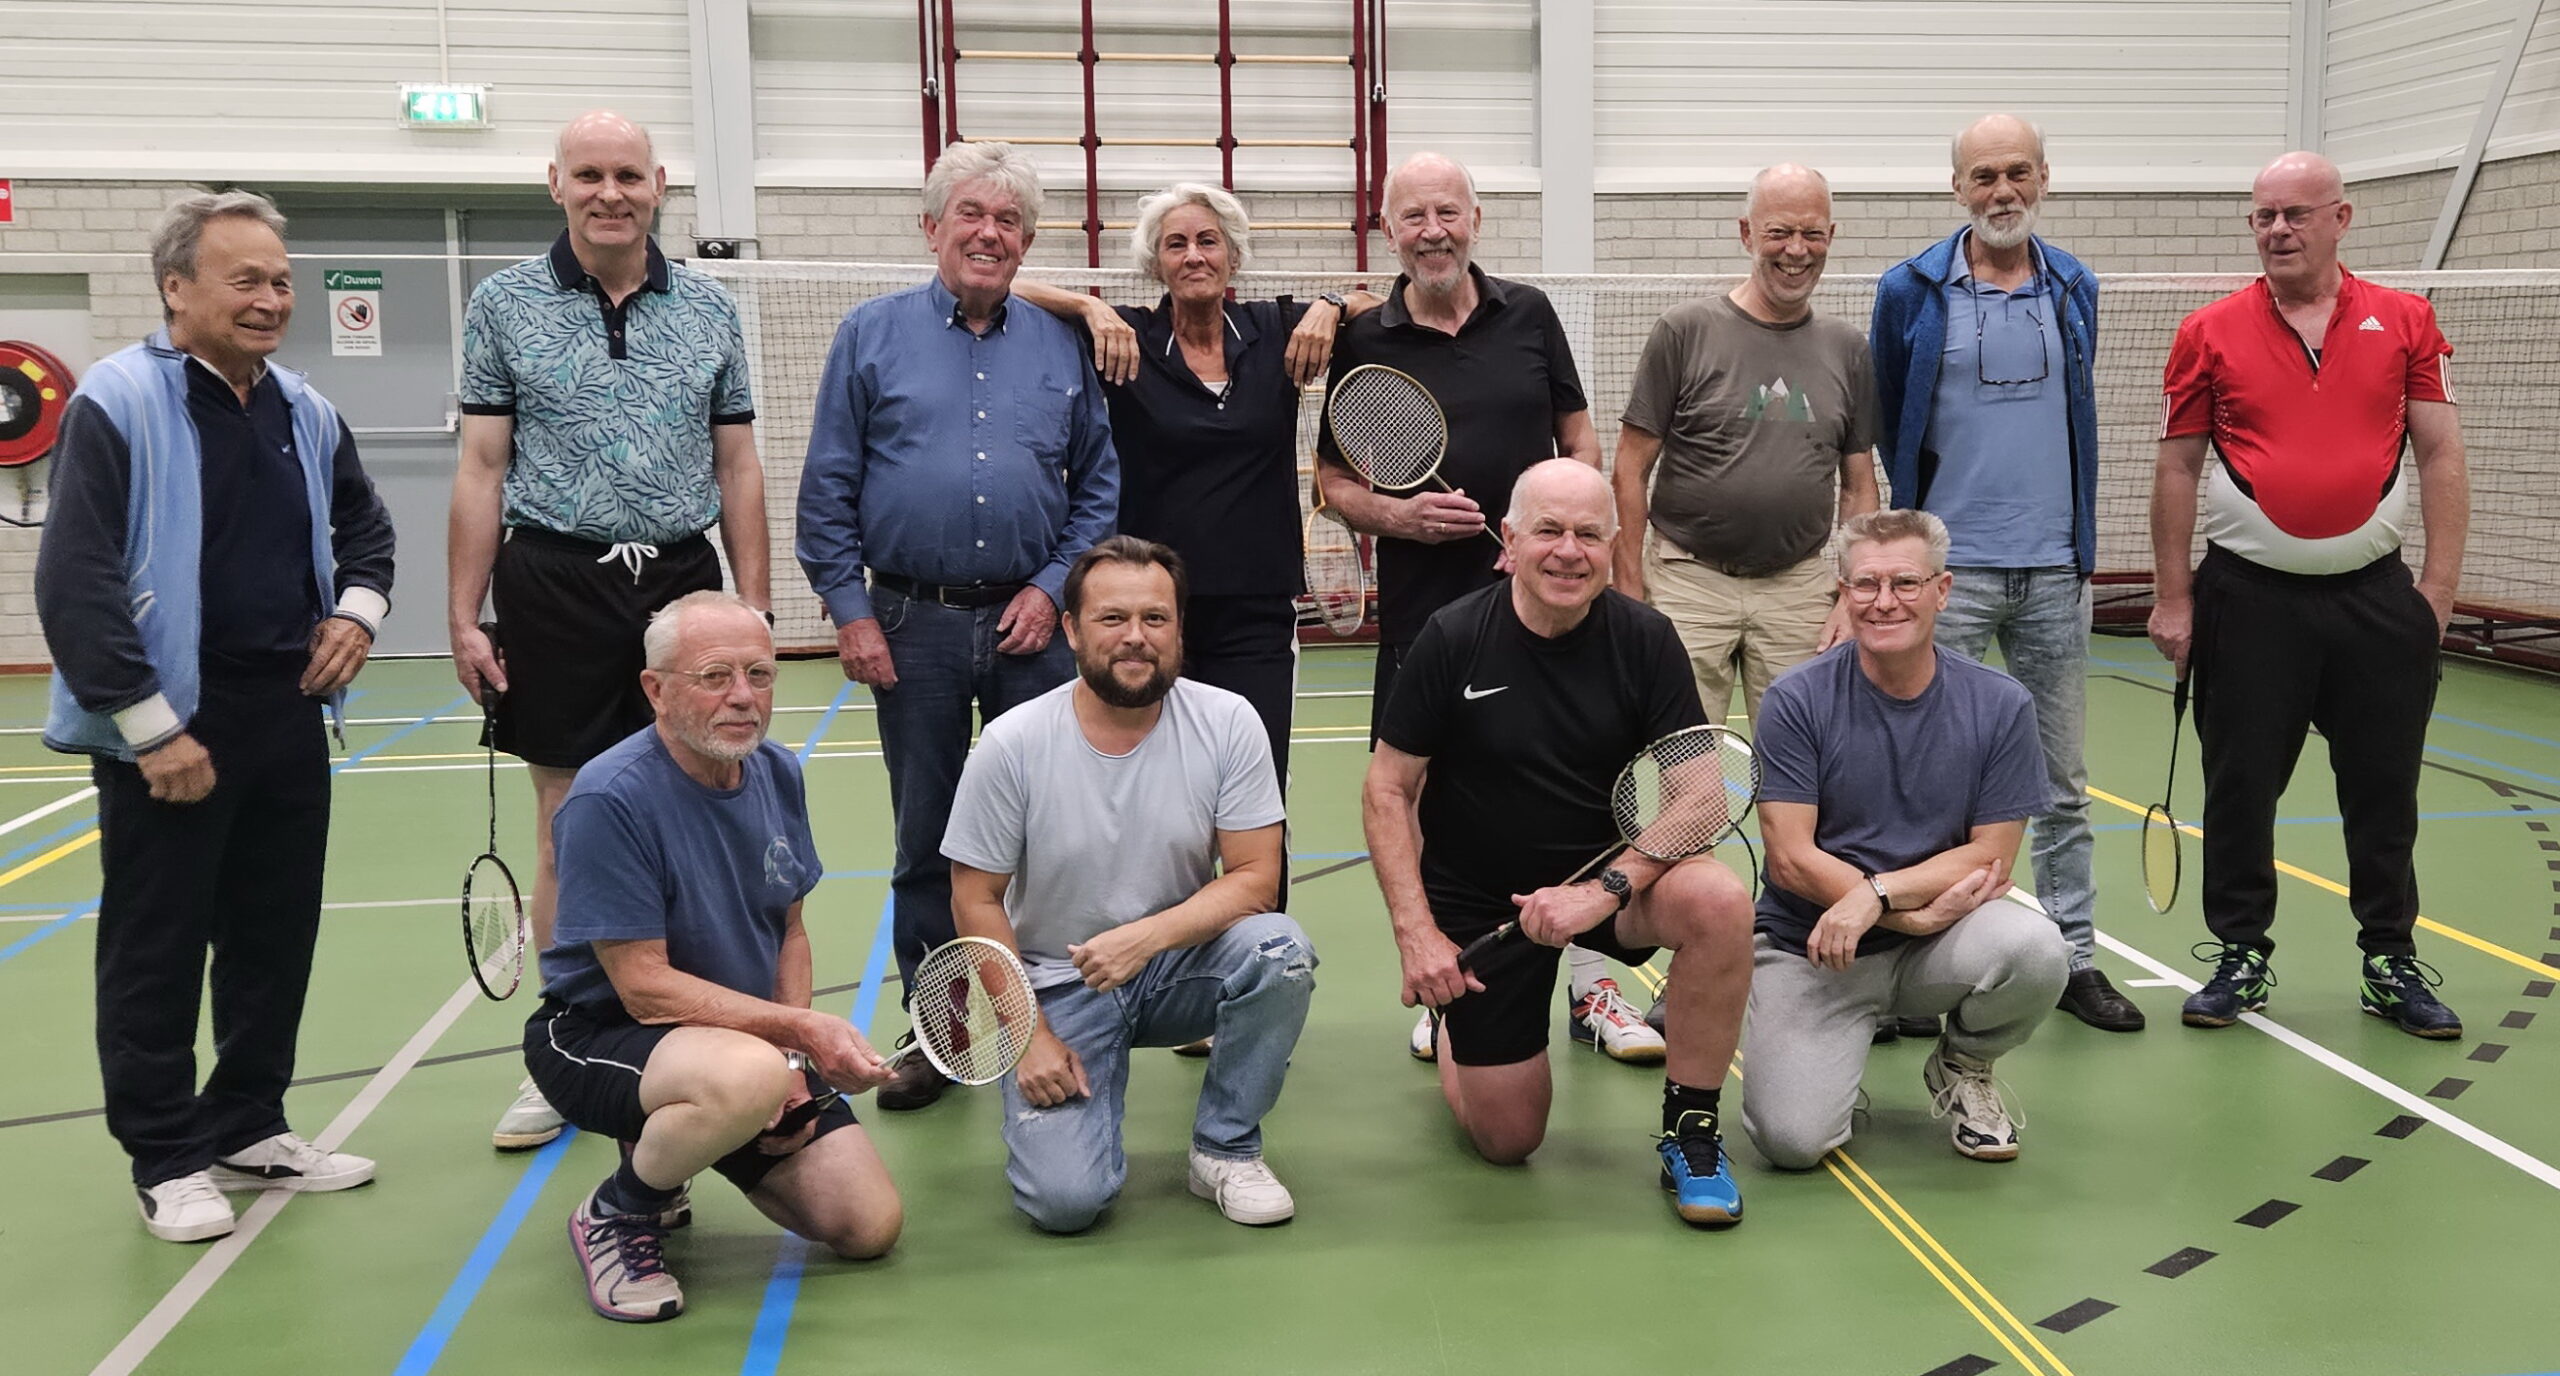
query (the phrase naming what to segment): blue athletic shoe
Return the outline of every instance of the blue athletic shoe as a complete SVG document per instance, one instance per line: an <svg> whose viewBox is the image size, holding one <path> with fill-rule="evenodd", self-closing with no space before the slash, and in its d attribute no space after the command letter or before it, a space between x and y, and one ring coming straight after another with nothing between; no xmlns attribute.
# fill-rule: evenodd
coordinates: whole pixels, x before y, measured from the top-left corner
<svg viewBox="0 0 2560 1376"><path fill-rule="evenodd" d="M1730 1163L1710 1115L1694 1111L1681 1117L1679 1130L1659 1138L1656 1145L1662 1161L1661 1187L1674 1194L1675 1210L1684 1221L1706 1227L1729 1227L1741 1221L1743 1206Z"/></svg>
<svg viewBox="0 0 2560 1376"><path fill-rule="evenodd" d="M2459 1017L2433 995L2432 987L2441 984L2441 977L2433 968L2413 957L2372 956L2364 960L2359 1004L2366 1013L2391 1020L2404 1031L2426 1039L2459 1039L2464 1033Z"/></svg>
<svg viewBox="0 0 2560 1376"><path fill-rule="evenodd" d="M2186 1026L2212 1028L2232 1026L2243 1013L2264 1010L2270 991L2276 982L2266 956L2253 948L2209 941L2197 944L2193 953L2198 958L2217 962L2215 972L2199 991L2189 996L2182 1005L2182 1021Z"/></svg>

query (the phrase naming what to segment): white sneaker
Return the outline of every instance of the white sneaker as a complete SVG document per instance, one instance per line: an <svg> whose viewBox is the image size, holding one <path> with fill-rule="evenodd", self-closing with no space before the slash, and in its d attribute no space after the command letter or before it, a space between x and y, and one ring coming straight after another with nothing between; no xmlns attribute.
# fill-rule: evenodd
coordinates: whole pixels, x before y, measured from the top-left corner
<svg viewBox="0 0 2560 1376"><path fill-rule="evenodd" d="M145 1227L154 1237L173 1242L198 1242L227 1235L235 1229L234 1211L206 1173L199 1171L136 1190Z"/></svg>
<svg viewBox="0 0 2560 1376"><path fill-rule="evenodd" d="M565 1128L565 1120L549 1103L529 1076L520 1083L519 1094L497 1122L490 1139L498 1150L517 1151L539 1147L558 1137Z"/></svg>
<svg viewBox="0 0 2560 1376"><path fill-rule="evenodd" d="M267 1138L216 1162L207 1170L213 1184L222 1189L251 1190L278 1189L299 1192L326 1192L354 1188L374 1180L376 1162L353 1154L324 1151L289 1132Z"/></svg>
<svg viewBox="0 0 2560 1376"><path fill-rule="evenodd" d="M2014 1118L2004 1103L1989 1063L1951 1050L1942 1039L1924 1065L1924 1084L1932 1095L1932 1118L1953 1115L1952 1142L1960 1154L1975 1160L1998 1162L2012 1160L2020 1153L2017 1125L2023 1123L2022 1114Z"/></svg>
<svg viewBox="0 0 2560 1376"><path fill-rule="evenodd" d="M1438 1025L1438 1017L1435 1011L1427 1007L1423 1009L1409 1037L1408 1050L1414 1059L1427 1063L1435 1063L1437 1058L1436 1046Z"/></svg>
<svg viewBox="0 0 2560 1376"><path fill-rule="evenodd" d="M1574 1002L1569 1033L1574 1041L1594 1046L1616 1061L1639 1064L1659 1064L1666 1058L1667 1046L1664 1037L1647 1024L1622 994L1614 979L1602 978L1596 982L1593 991Z"/></svg>
<svg viewBox="0 0 2560 1376"><path fill-rule="evenodd" d="M1227 1219L1242 1224L1257 1226L1282 1223L1294 1217L1294 1199L1261 1158L1231 1159L1208 1156L1195 1149L1189 1153L1189 1186L1193 1195L1214 1201Z"/></svg>

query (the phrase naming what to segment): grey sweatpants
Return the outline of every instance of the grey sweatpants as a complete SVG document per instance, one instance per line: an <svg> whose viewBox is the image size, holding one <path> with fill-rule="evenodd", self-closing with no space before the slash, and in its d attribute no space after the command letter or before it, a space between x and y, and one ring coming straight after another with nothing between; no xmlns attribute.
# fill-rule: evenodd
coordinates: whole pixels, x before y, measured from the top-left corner
<svg viewBox="0 0 2560 1376"><path fill-rule="evenodd" d="M1847 972L1827 971L1757 935L1745 1041L1743 1125L1761 1154L1781 1169L1810 1169L1851 1134L1851 1112L1877 1020L1887 1016L1948 1015L1946 1041L1954 1050L1988 1062L2023 1044L2056 1004L2068 973L2068 948L2051 919L2010 898L1987 903L1942 933L1857 959Z"/></svg>

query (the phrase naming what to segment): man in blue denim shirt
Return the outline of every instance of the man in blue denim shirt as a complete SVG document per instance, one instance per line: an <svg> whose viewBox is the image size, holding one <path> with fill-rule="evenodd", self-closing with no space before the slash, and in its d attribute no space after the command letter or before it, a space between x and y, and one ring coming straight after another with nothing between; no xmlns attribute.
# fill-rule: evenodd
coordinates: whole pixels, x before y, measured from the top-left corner
<svg viewBox="0 0 2560 1376"><path fill-rule="evenodd" d="M2083 753L2085 672L2095 554L2096 430L2093 372L2097 285L2077 260L2032 233L2048 176L2042 132L2016 116L1991 115L1969 126L1952 144L1953 188L1971 223L1887 272L1879 282L1871 334L1881 406L1881 448L1895 504L1938 514L1952 533L1953 594L1935 632L1938 644L1978 660L1996 635L2006 667L2033 695L2054 804L2035 820L2032 856L2036 893L2071 945L2071 975L2059 1005L2093 1027L2126 1032L2142 1029L2144 1016L2096 967L2092 859Z"/></svg>
<svg viewBox="0 0 2560 1376"><path fill-rule="evenodd" d="M1039 309L1012 309L1011 284L1036 231L1043 191L1028 159L1003 143L951 146L925 180L922 226L938 267L935 280L858 305L841 324L824 369L798 501L797 556L835 625L845 675L873 689L898 835L891 899L900 972L909 976L927 948L952 938L950 874L939 849L970 740L972 702L987 721L1067 680L1074 659L1054 634L1065 575L1077 556L1113 530L1118 504L1118 462L1086 348L1071 327ZM878 1097L882 1109L919 1109L937 1100L946 1082L920 1058Z"/></svg>

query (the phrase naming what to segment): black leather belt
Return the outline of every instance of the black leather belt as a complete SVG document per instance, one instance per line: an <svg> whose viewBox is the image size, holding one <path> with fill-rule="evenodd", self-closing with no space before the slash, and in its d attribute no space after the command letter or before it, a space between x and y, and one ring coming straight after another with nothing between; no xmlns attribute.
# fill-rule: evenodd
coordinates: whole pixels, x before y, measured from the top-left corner
<svg viewBox="0 0 2560 1376"><path fill-rule="evenodd" d="M927 583L873 570L869 577L874 587L884 588L914 600L930 601L952 609L973 609L1007 603L1030 584L1024 583L946 585Z"/></svg>

